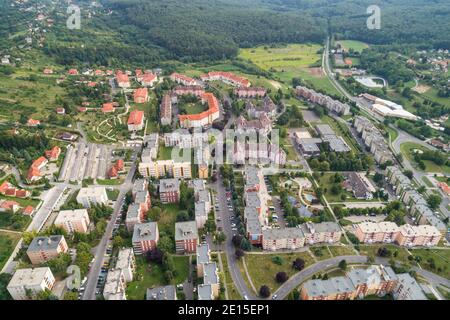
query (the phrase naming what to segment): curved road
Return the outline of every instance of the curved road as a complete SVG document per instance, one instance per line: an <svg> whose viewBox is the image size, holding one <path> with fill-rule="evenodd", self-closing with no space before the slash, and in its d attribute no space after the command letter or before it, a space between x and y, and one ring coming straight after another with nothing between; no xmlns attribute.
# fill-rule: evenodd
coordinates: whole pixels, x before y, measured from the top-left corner
<svg viewBox="0 0 450 320"><path fill-rule="evenodd" d="M277 298L273 300L282 300L286 298L288 294L318 272L325 271L333 267L338 267L339 261L345 260L349 264L367 264L367 256L340 256L320 261L310 266L299 272L286 281L274 294ZM442 285L450 287L450 280L444 278L431 272L425 270L417 267L413 267L411 268L433 285ZM379 264L386 266L390 266L388 259L376 258L374 265Z"/></svg>

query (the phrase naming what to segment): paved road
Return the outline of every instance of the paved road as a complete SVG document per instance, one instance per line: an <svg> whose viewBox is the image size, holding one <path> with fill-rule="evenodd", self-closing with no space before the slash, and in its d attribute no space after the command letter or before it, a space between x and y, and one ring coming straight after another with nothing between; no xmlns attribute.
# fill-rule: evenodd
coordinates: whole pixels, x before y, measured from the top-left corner
<svg viewBox="0 0 450 320"><path fill-rule="evenodd" d="M219 209L216 213L216 216L222 220L223 231L226 235L227 239L223 246L227 257L228 263L228 267L233 281L238 291L242 297L247 296L251 300L255 300L259 299L252 290L248 288L240 272L239 266L237 261L235 257L235 250L234 246L232 242L233 233L235 233L231 230L230 219L230 215L232 214L229 210L227 206L226 191L224 187L222 178L218 174L218 178L214 186L215 187L218 201Z"/></svg>
<svg viewBox="0 0 450 320"><path fill-rule="evenodd" d="M305 281L307 280L315 274L329 269L334 267L338 267L339 261L346 260L348 264L363 264L367 263L367 256L340 256L329 259L320 261L310 266L299 272L286 281L274 294L277 297L273 300L284 300L290 292L301 285ZM450 280L446 279L435 274L417 267L413 267L412 269L429 282L433 286L439 285L450 286ZM385 266L389 266L389 261L386 259L376 258L375 264L380 264Z"/></svg>
<svg viewBox="0 0 450 320"><path fill-rule="evenodd" d="M115 203L113 213L110 221L107 226L104 234L98 246L96 247L95 260L89 272L85 291L83 296L83 300L96 300L96 288L102 265L103 266L106 250L111 241L112 234L115 222L121 211L122 206L124 202L126 194L132 187L132 183L133 179L136 169L136 163L133 163L128 174L126 179L120 187L120 192L118 197Z"/></svg>

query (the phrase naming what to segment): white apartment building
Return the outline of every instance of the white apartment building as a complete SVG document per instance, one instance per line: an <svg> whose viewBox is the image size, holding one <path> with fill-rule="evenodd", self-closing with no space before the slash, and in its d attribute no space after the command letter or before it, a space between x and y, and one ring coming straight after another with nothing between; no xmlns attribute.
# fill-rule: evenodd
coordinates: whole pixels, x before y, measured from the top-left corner
<svg viewBox="0 0 450 320"><path fill-rule="evenodd" d="M62 227L66 231L71 234L75 232L82 233L87 233L89 228L90 221L88 213L86 209L79 209L75 210L64 210L60 211L57 217L54 222L54 226Z"/></svg>
<svg viewBox="0 0 450 320"><path fill-rule="evenodd" d="M103 187L89 187L85 188L81 188L76 198L76 199L78 203L84 205L82 206L89 209L91 205L106 204L107 204L108 200L108 195L107 197L106 189Z"/></svg>
<svg viewBox="0 0 450 320"><path fill-rule="evenodd" d="M28 291L33 296L37 294L46 290L51 290L55 283L55 279L49 267L43 267L41 268L34 268L20 269L15 272L7 287L8 291L14 300L26 300L30 299L27 293Z"/></svg>
<svg viewBox="0 0 450 320"><path fill-rule="evenodd" d="M133 281L133 278L136 267L134 252L132 248L124 248L126 249L121 249L118 254L116 265L116 269L118 269L122 270L124 278L126 282L129 282Z"/></svg>

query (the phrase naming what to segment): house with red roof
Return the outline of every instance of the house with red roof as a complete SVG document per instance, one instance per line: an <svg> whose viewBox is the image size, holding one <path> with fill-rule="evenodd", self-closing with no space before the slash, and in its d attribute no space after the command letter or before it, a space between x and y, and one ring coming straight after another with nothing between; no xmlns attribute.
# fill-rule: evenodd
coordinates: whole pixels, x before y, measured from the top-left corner
<svg viewBox="0 0 450 320"><path fill-rule="evenodd" d="M42 156L33 161L33 162L31 166L40 170L41 169L48 163L48 160L44 157Z"/></svg>
<svg viewBox="0 0 450 320"><path fill-rule="evenodd" d="M173 91L174 94L178 96L181 95L187 95L189 94L194 95L198 97L201 97L205 92L204 88L200 86L177 86Z"/></svg>
<svg viewBox="0 0 450 320"><path fill-rule="evenodd" d="M5 181L0 185L0 194L5 194L7 190L11 188L12 186L9 182Z"/></svg>
<svg viewBox="0 0 450 320"><path fill-rule="evenodd" d="M23 215L32 216L33 216L35 212L35 208L32 206L28 206L24 208L22 212Z"/></svg>
<svg viewBox="0 0 450 320"><path fill-rule="evenodd" d="M97 82L89 81L87 85L92 88L97 86Z"/></svg>
<svg viewBox="0 0 450 320"><path fill-rule="evenodd" d="M35 127L39 125L40 125L40 121L38 120L37 120L30 118L27 123L27 126L31 127Z"/></svg>
<svg viewBox="0 0 450 320"><path fill-rule="evenodd" d="M0 186L0 194L2 194L6 196L21 198L26 198L30 196L31 194L28 190L22 189L18 189L10 183L6 181L4 181Z"/></svg>
<svg viewBox="0 0 450 320"><path fill-rule="evenodd" d="M45 68L43 71L43 74L47 75L52 74L53 74L53 70L49 68Z"/></svg>
<svg viewBox="0 0 450 320"><path fill-rule="evenodd" d="M112 166L108 171L108 175L109 179L117 179L119 175L117 169L116 170L115 166Z"/></svg>
<svg viewBox="0 0 450 320"><path fill-rule="evenodd" d="M102 105L102 109L101 109L103 113L110 113L115 112L115 108L113 103L105 103Z"/></svg>
<svg viewBox="0 0 450 320"><path fill-rule="evenodd" d="M443 182L439 182L438 185L443 191L445 193L448 195L450 195L450 187L446 184L448 183Z"/></svg>
<svg viewBox="0 0 450 320"><path fill-rule="evenodd" d="M134 91L134 102L140 104L145 103L149 101L148 89L146 88L139 88Z"/></svg>
<svg viewBox="0 0 450 320"><path fill-rule="evenodd" d="M56 109L56 113L60 115L64 115L65 113L65 108L59 107L57 108Z"/></svg>
<svg viewBox="0 0 450 320"><path fill-rule="evenodd" d="M266 89L262 87L239 87L234 90L235 95L240 98L257 98L264 97L266 94Z"/></svg>
<svg viewBox="0 0 450 320"><path fill-rule="evenodd" d="M0 211L5 212L11 212L15 213L16 212L20 209L20 207L19 203L16 202L11 200L5 200L0 203Z"/></svg>
<svg viewBox="0 0 450 320"><path fill-rule="evenodd" d="M117 83L120 88L128 88L131 86L129 78L127 74L119 70L119 71L116 72L116 81Z"/></svg>
<svg viewBox="0 0 450 320"><path fill-rule="evenodd" d="M32 167L30 167L27 174L27 180L30 182L32 182L40 180L42 178L40 170L36 168Z"/></svg>
<svg viewBox="0 0 450 320"><path fill-rule="evenodd" d="M105 75L104 71L98 69L94 71L94 75L97 76L103 76Z"/></svg>
<svg viewBox="0 0 450 320"><path fill-rule="evenodd" d="M70 69L68 72L69 75L78 75L78 70L76 69Z"/></svg>
<svg viewBox="0 0 450 320"><path fill-rule="evenodd" d="M61 152L61 148L57 146L55 146L50 150L45 151L45 155L49 161L57 161Z"/></svg>
<svg viewBox="0 0 450 320"><path fill-rule="evenodd" d="M139 82L143 81L142 80L143 73L141 69L136 69L135 72L136 80Z"/></svg>
<svg viewBox="0 0 450 320"><path fill-rule="evenodd" d="M202 112L198 114L178 115L181 127L185 128L206 127L211 125L215 120L219 118L219 103L216 97L211 93L206 93L201 96L202 99L202 103L208 103L208 110Z"/></svg>
<svg viewBox="0 0 450 320"><path fill-rule="evenodd" d="M197 85L197 80L194 79L190 77L177 73L173 73L170 75L170 79L175 82L186 86L193 86Z"/></svg>
<svg viewBox="0 0 450 320"><path fill-rule="evenodd" d="M83 113L87 111L87 108L85 107L79 107L78 110L79 112L83 112Z"/></svg>
<svg viewBox="0 0 450 320"><path fill-rule="evenodd" d="M118 172L124 172L124 161L122 159L118 159L115 164L116 165L114 165Z"/></svg>
<svg viewBox="0 0 450 320"><path fill-rule="evenodd" d="M245 78L236 75L230 72L210 72L200 77L202 81L221 81L228 84L235 86L244 87L250 87L251 84L249 80Z"/></svg>
<svg viewBox="0 0 450 320"><path fill-rule="evenodd" d="M153 87L154 85L157 81L157 77L155 74L148 72L146 72L142 77L140 82L141 82L142 85L148 87Z"/></svg>
<svg viewBox="0 0 450 320"><path fill-rule="evenodd" d="M130 131L139 131L143 129L144 127L144 113L143 111L135 110L131 112L127 123L129 132Z"/></svg>

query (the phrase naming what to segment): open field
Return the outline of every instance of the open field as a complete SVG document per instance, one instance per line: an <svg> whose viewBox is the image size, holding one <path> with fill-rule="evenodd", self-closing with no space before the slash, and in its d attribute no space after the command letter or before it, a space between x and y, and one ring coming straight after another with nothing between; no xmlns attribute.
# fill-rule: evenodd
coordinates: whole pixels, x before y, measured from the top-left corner
<svg viewBox="0 0 450 320"><path fill-rule="evenodd" d="M160 265L147 263L143 257L138 257L136 260L136 274L133 282L131 282L127 285L126 294L128 300L145 300L146 291L149 288L165 285L167 284L164 275L164 271ZM174 266L176 274L172 283L176 285L184 282L188 278L189 266L189 256L173 256Z"/></svg>
<svg viewBox="0 0 450 320"><path fill-rule="evenodd" d="M419 263L421 267L425 269L440 275L450 280L450 250L416 249L411 249L410 252L415 257L420 257L421 261Z"/></svg>
<svg viewBox="0 0 450 320"><path fill-rule="evenodd" d="M365 49L369 47L369 45L363 42L354 40L340 40L336 42L339 44L340 44L342 48L348 51L348 50L352 49L357 52L361 52Z"/></svg>
<svg viewBox="0 0 450 320"><path fill-rule="evenodd" d="M297 252L295 253L262 254L248 254L245 256L245 260L250 277L257 290L263 285L267 285L273 293L281 284L277 283L275 279L276 273L282 271L286 272L290 277L299 271L292 268L292 264L295 259L300 258L305 261L305 268L314 263L313 258L306 252ZM282 262L280 266L271 260L275 257L280 257Z"/></svg>
<svg viewBox="0 0 450 320"><path fill-rule="evenodd" d="M273 47L263 46L241 50L239 56L244 59L249 60L262 69L271 72L283 82L289 86L294 78L299 77L312 86L317 89L323 90L330 94L340 95L325 75L320 71L321 63L321 55L320 51L322 47L316 44L290 44L286 46Z"/></svg>
<svg viewBox="0 0 450 320"><path fill-rule="evenodd" d="M350 247L346 246L328 246L329 249L334 257L336 256L351 255L355 255L356 253Z"/></svg>
<svg viewBox="0 0 450 320"><path fill-rule="evenodd" d="M0 231L0 270L1 270L11 254L20 238L21 238L21 234L17 233L12 233L8 232Z"/></svg>
<svg viewBox="0 0 450 320"><path fill-rule="evenodd" d="M374 258L377 254L378 250L382 247L386 247L392 254L392 256L395 260L400 262L404 264L409 264L409 262L408 258L409 254L407 250L404 248L399 247L394 245L385 244L381 244L379 245L360 245L360 250L359 251L361 255L373 256Z"/></svg>
<svg viewBox="0 0 450 320"><path fill-rule="evenodd" d="M402 144L401 144L400 148L401 152L405 158L406 157L414 166L416 164L414 160L413 151L416 150L426 151L431 149L427 148L418 144L411 142L406 142ZM439 173L443 173L450 174L450 167L446 166L440 166L431 161L427 160L424 160L425 168L425 172ZM421 170L417 167L416 168L417 170Z"/></svg>

